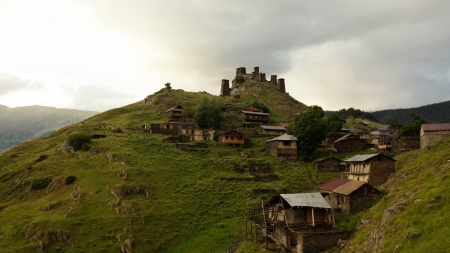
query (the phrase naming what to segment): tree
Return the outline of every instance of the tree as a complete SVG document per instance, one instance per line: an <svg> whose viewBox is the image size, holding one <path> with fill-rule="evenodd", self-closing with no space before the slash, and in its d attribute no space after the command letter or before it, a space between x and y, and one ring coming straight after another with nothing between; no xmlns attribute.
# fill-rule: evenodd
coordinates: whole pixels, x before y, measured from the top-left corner
<svg viewBox="0 0 450 253"><path fill-rule="evenodd" d="M268 107L262 103L259 102L255 100L252 105L252 107L254 107L261 110L261 111L265 113L269 113L269 111L270 111Z"/></svg>
<svg viewBox="0 0 450 253"><path fill-rule="evenodd" d="M392 128L394 126L399 124L396 118L392 116L385 122Z"/></svg>
<svg viewBox="0 0 450 253"><path fill-rule="evenodd" d="M86 134L85 134L80 133L76 134L69 136L68 141L69 141L69 145L76 151L80 150L81 149L85 150L89 149L89 144L91 140L91 138L90 136Z"/></svg>
<svg viewBox="0 0 450 253"><path fill-rule="evenodd" d="M211 128L217 129L220 125L221 116L220 112L220 108L218 105L217 101L215 99L211 99L211 100L205 97L200 102L197 106L194 114L194 118L199 126L203 128Z"/></svg>
<svg viewBox="0 0 450 253"><path fill-rule="evenodd" d="M330 112L327 119L328 129L331 132L336 132L341 131L342 127L342 124L344 120L341 117L338 112Z"/></svg>
<svg viewBox="0 0 450 253"><path fill-rule="evenodd" d="M410 115L413 122L414 123L410 123L402 125L399 131L400 136L419 136L420 134L421 125L423 124L427 124L429 122L424 119L420 117L421 116L414 112L411 112Z"/></svg>
<svg viewBox="0 0 450 253"><path fill-rule="evenodd" d="M298 151L300 155L304 155L307 157L313 153L323 140L326 136L328 126L326 121L323 119L324 115L323 109L319 106L314 105L307 108L307 110L303 112L296 116L293 123L288 126L287 132L295 136L298 140Z"/></svg>
<svg viewBox="0 0 450 253"><path fill-rule="evenodd" d="M172 90L171 89L171 85L168 81L166 84L165 82L165 86L168 91Z"/></svg>

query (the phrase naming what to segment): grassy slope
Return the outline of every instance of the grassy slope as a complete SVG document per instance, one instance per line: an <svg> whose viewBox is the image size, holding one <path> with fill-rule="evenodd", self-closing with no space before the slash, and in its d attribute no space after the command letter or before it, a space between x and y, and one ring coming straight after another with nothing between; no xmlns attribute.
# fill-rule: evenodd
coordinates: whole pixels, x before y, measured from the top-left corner
<svg viewBox="0 0 450 253"><path fill-rule="evenodd" d="M111 110L86 120L84 126L70 125L43 139L27 142L0 155L0 252L28 252L38 244L25 239L25 231L33 223L43 231L62 231L70 233L71 246L63 242L51 242L45 249L52 252L67 252L120 251L121 246L126 247L126 239L132 241L133 252L222 252L243 236L244 222L247 208L262 196L251 192L253 188L269 188L278 191L297 192L311 189L317 184L325 181L337 174L322 174L317 177L311 164L295 162L283 162L275 160L264 151L264 141L272 137L253 139L253 148L243 149L256 151L256 158L241 158L238 149L223 147L215 142L207 142L210 148L204 151L190 152L174 149L174 144L161 142L164 137L131 130L140 125L165 121L163 103L157 106L148 104L143 111L143 104L136 103L124 107ZM92 140L92 146L99 150L95 155L85 151L73 154L62 155L61 146L68 136L80 132L95 134L106 134L108 138ZM222 181L220 177L251 177L246 167L249 162L270 162L274 170L280 177L280 181L270 182ZM194 93L172 90L171 94L160 93L161 101L171 100L168 104L195 103L202 96L212 96L205 93ZM30 190L29 183L44 177L52 177L52 183L43 190ZM232 103L244 105L255 98L243 95L241 100L230 97L218 98L220 103ZM107 204L117 201L110 191L123 193L123 205L118 208L118 213ZM236 162L247 171L243 176L232 172L230 162ZM288 121L289 117L277 112L278 108L273 110L277 121ZM65 185L64 180L69 174L78 177L73 185ZM44 207L57 202L62 203L49 211L42 211ZM34 162L42 153L49 156L43 162ZM111 129L121 127L124 133L112 134ZM109 162L106 156L107 151L114 155L114 162ZM213 154L217 151L221 152L223 158L217 159ZM127 178L120 177L124 170L128 174ZM128 193L132 188L140 193ZM63 218L68 212L70 217Z"/></svg>
<svg viewBox="0 0 450 253"><path fill-rule="evenodd" d="M385 185L385 190L387 194L379 203L363 214L362 219L369 220L371 224L356 233L354 238L344 251L349 252L356 252L362 249L369 237L377 227L382 229L382 242L372 251L383 252L393 252L397 246L397 252L447 252L450 247L450 242L447 237L450 232L450 217L446 214L450 212L450 208L448 204L450 200L450 139L448 138L436 145L426 149L405 153L395 157L397 161L395 177L391 178ZM400 206L403 211L393 217L384 225L382 224L383 216L387 213L387 209L396 205Z"/></svg>

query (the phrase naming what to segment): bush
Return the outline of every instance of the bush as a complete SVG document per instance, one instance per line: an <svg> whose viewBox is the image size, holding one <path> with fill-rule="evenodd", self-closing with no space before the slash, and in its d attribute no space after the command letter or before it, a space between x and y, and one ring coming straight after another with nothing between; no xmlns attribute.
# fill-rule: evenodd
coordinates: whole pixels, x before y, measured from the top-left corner
<svg viewBox="0 0 450 253"><path fill-rule="evenodd" d="M67 185L69 185L75 182L76 181L76 177L74 176L68 176L67 178L66 176L65 183Z"/></svg>
<svg viewBox="0 0 450 253"><path fill-rule="evenodd" d="M245 82L245 78L243 76L239 76L236 78L236 82L239 84L241 84Z"/></svg>
<svg viewBox="0 0 450 253"><path fill-rule="evenodd" d="M52 180L50 177L45 177L47 178L42 178L34 180L31 185L31 189L33 190L37 190L45 188Z"/></svg>
<svg viewBox="0 0 450 253"><path fill-rule="evenodd" d="M91 139L91 138L89 135L85 134L76 134L69 137L69 145L76 151L81 150L84 144L90 143ZM89 150L89 149L90 148L86 149Z"/></svg>

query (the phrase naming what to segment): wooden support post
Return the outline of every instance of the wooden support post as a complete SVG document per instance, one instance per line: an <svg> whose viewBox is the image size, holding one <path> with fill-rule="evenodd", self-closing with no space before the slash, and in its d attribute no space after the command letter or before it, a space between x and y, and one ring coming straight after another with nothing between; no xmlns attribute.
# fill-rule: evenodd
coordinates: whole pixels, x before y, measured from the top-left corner
<svg viewBox="0 0 450 253"><path fill-rule="evenodd" d="M314 213L314 208L310 209L312 210L312 222L313 226L315 226Z"/></svg>

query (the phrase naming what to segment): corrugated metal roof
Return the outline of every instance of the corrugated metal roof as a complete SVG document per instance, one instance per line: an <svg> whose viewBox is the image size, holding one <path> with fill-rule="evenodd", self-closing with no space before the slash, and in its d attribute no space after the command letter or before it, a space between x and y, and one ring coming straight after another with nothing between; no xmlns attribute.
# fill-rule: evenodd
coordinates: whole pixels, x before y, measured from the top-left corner
<svg viewBox="0 0 450 253"><path fill-rule="evenodd" d="M286 128L282 126L278 126L264 125L260 125L261 128L267 130L281 130L286 131Z"/></svg>
<svg viewBox="0 0 450 253"><path fill-rule="evenodd" d="M278 141L297 141L297 138L295 136L291 135L285 133L285 134L282 135L270 140L269 140L265 142Z"/></svg>
<svg viewBox="0 0 450 253"><path fill-rule="evenodd" d="M347 162L360 162L365 161L369 159L378 155L380 154L367 154L365 155L357 155L346 160L344 161Z"/></svg>
<svg viewBox="0 0 450 253"><path fill-rule="evenodd" d="M288 202L288 204L292 207L312 207L327 208L331 208L331 207L325 200L319 192L314 192L316 193L307 193L285 194L280 194L281 197Z"/></svg>
<svg viewBox="0 0 450 253"><path fill-rule="evenodd" d="M333 192L340 194L346 195L350 195L353 192L358 189L365 184L367 184L367 182L363 181L352 180L348 180L350 181L334 189Z"/></svg>
<svg viewBox="0 0 450 253"><path fill-rule="evenodd" d="M328 191L332 191L337 188L352 180L340 178L333 178L323 184L316 186L316 189Z"/></svg>
<svg viewBox="0 0 450 253"><path fill-rule="evenodd" d="M357 135L353 134L348 134L344 135L344 136L340 138L333 142L338 142L349 139L359 138Z"/></svg>
<svg viewBox="0 0 450 253"><path fill-rule="evenodd" d="M441 123L437 124L422 124L422 128L424 131L424 132L441 131L450 131L450 123Z"/></svg>
<svg viewBox="0 0 450 253"><path fill-rule="evenodd" d="M257 112L250 111L240 110L246 114L250 114L261 115L271 116L270 115L269 113Z"/></svg>

